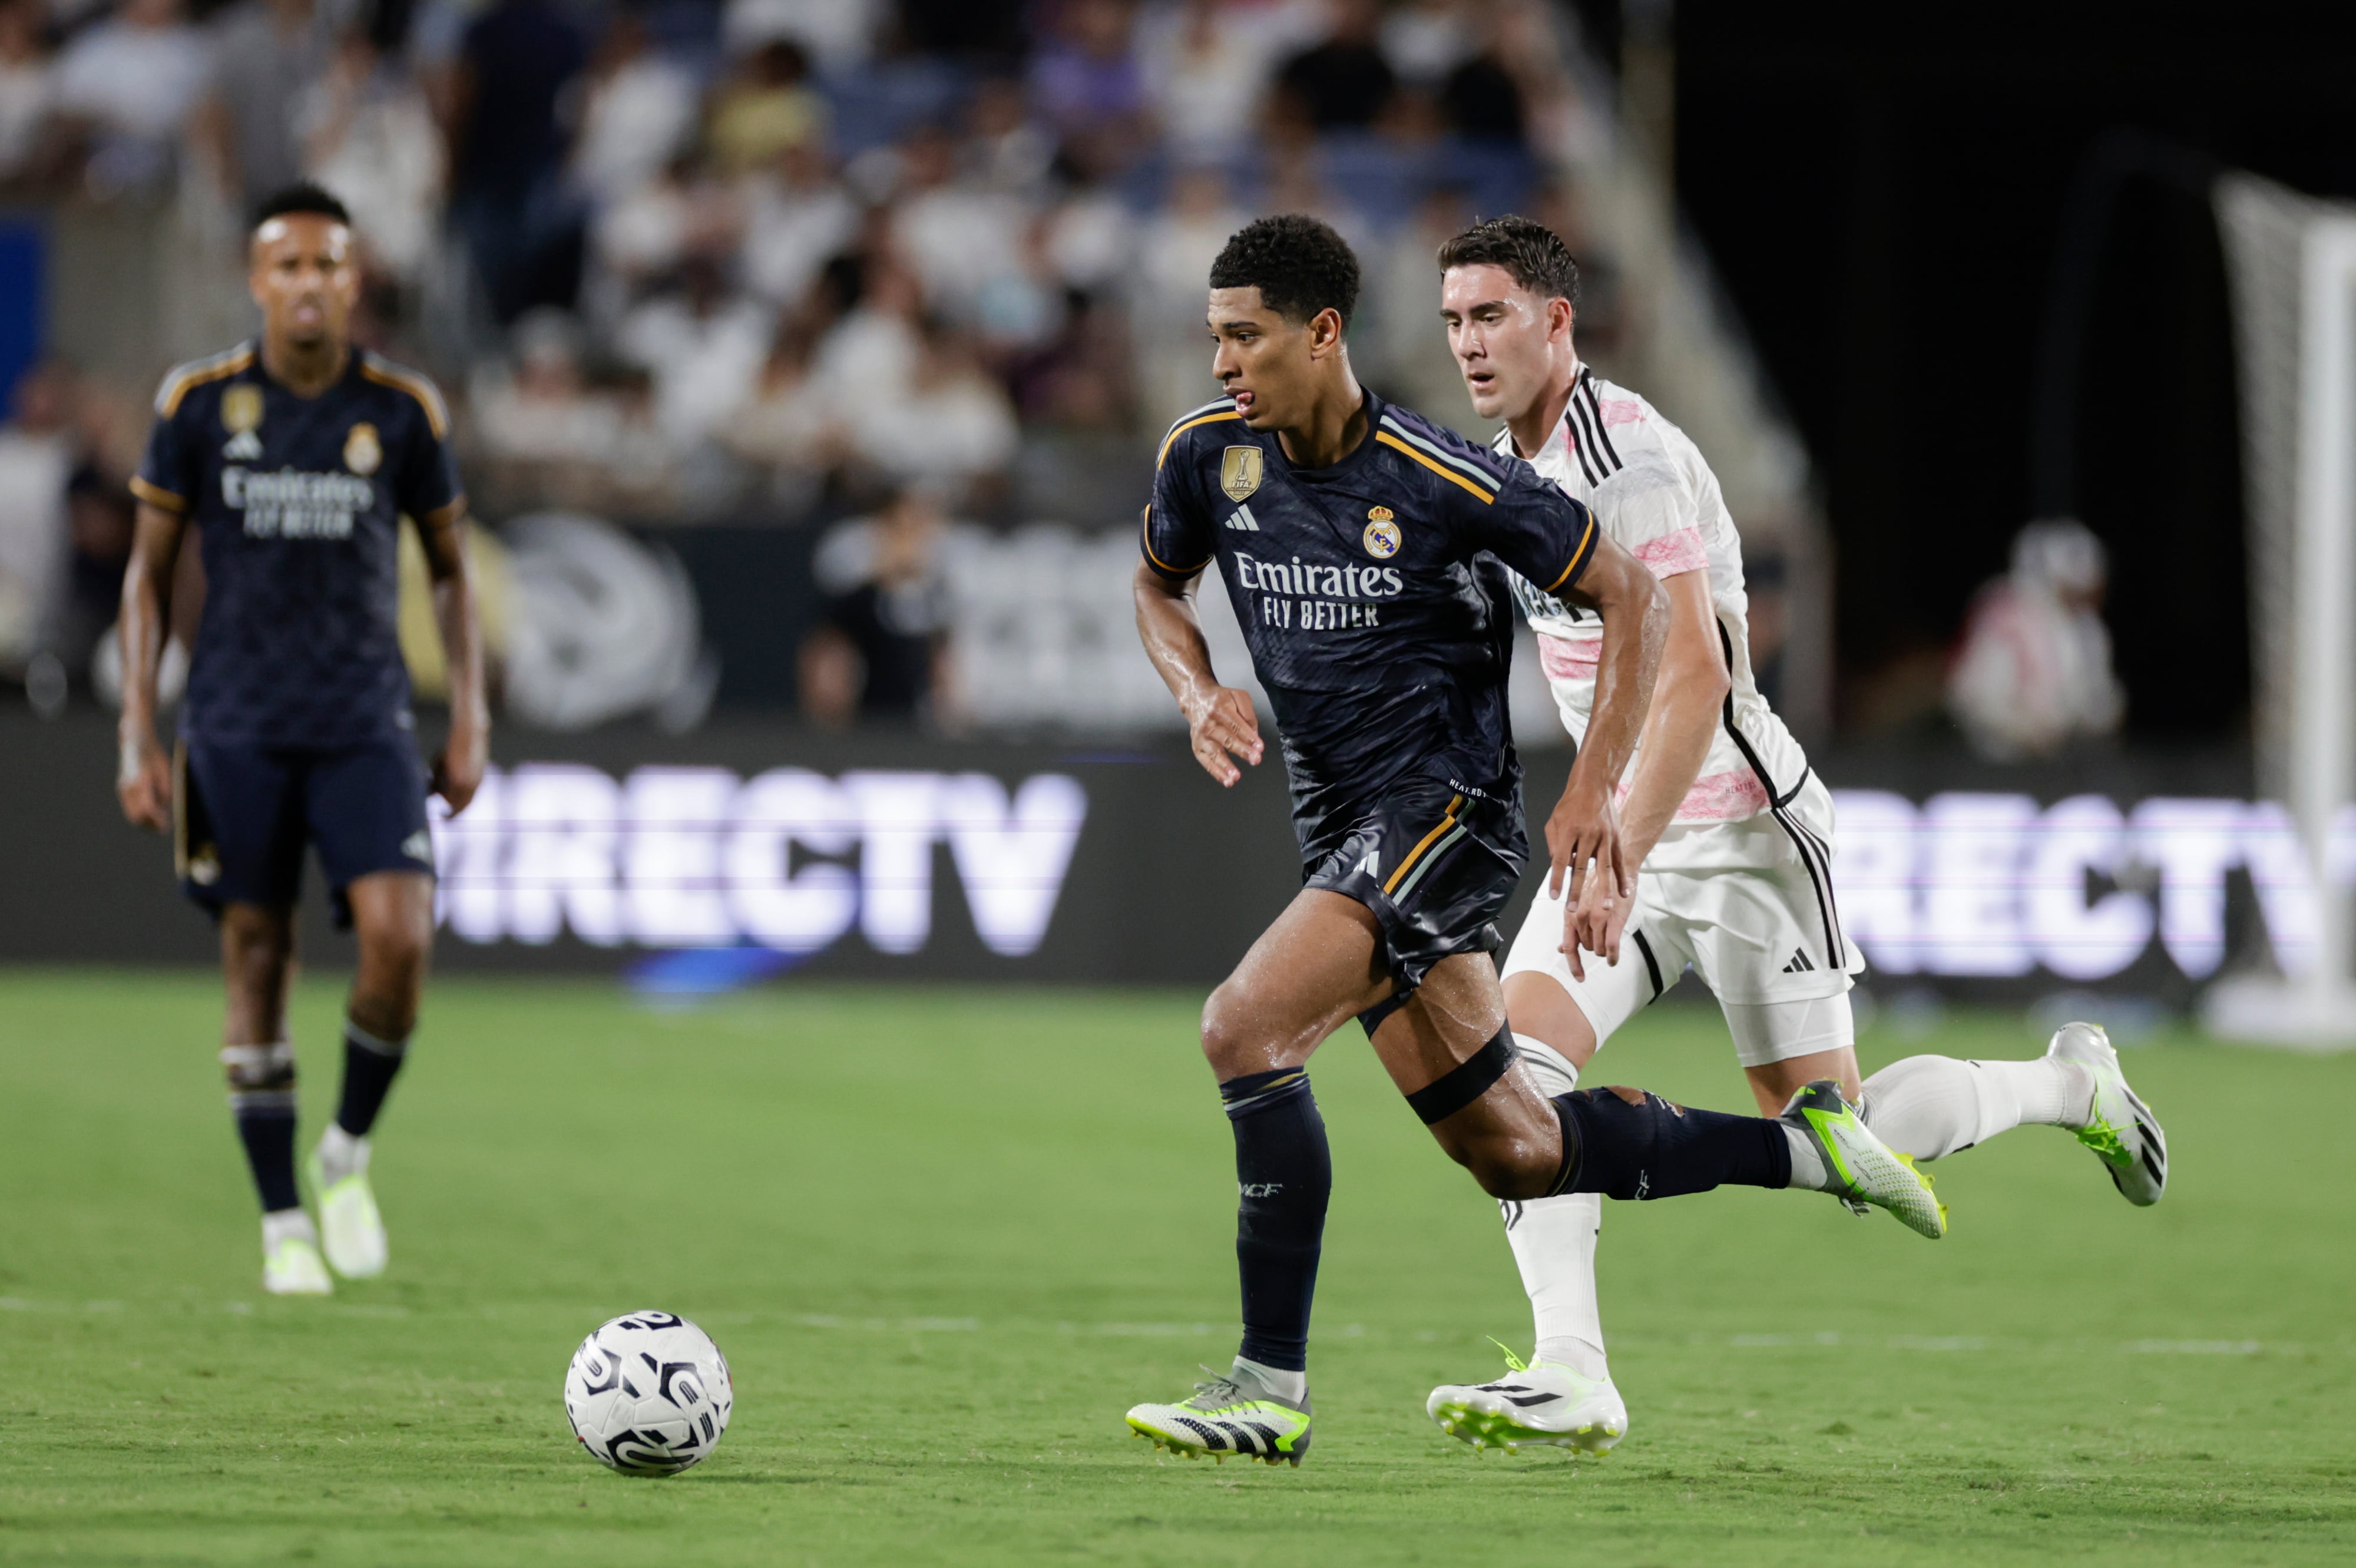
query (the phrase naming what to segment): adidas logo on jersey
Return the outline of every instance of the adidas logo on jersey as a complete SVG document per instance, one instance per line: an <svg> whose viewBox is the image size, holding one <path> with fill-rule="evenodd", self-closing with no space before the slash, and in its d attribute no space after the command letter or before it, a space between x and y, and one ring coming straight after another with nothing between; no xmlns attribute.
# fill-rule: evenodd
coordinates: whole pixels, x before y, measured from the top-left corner
<svg viewBox="0 0 2356 1568"><path fill-rule="evenodd" d="M1813 972L1817 969L1810 961L1804 950L1795 950L1791 961L1784 966L1782 972L1790 973Z"/></svg>
<svg viewBox="0 0 2356 1568"><path fill-rule="evenodd" d="M221 454L226 460L249 462L259 461L264 453L258 433L251 429L237 432L224 446Z"/></svg>
<svg viewBox="0 0 2356 1568"><path fill-rule="evenodd" d="M1260 532L1259 527L1248 506L1241 506L1225 520L1225 526L1231 530L1241 532Z"/></svg>

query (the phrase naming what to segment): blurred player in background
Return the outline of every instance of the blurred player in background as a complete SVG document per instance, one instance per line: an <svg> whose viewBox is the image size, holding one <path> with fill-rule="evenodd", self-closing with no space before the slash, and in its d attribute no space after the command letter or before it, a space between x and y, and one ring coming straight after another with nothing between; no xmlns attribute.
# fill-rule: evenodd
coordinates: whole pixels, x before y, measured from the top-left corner
<svg viewBox="0 0 2356 1568"><path fill-rule="evenodd" d="M1589 511L1515 456L1489 453L1359 387L1344 340L1360 283L1356 257L1325 223L1293 215L1258 220L1233 235L1211 269L1207 316L1223 398L1180 419L1163 442L1135 586L1141 638L1188 720L1194 755L1225 786L1264 755L1250 696L1217 682L1194 604L1201 575L1215 559L1280 723L1306 886L1206 1003L1200 1034L1236 1137L1243 1339L1232 1368L1181 1403L1133 1407L1130 1428L1175 1452L1299 1460L1312 1440L1305 1348L1332 1167L1304 1064L1328 1035L1355 1015L1395 1082L1440 1143L1494 1197L1516 1201L1570 1191L1659 1197L1732 1184L1830 1190L1882 1204L1934 1238L1943 1223L1923 1183L1847 1114L1829 1083L1782 1122L1684 1110L1633 1090L1544 1095L1517 1069L1494 961L1496 914L1515 890L1527 854L1517 762L1505 715L1511 613L1483 576L1491 555L1593 616L1599 634L1593 725L1547 829L1554 875L1598 945L1633 885L1612 795L1651 698L1665 606L1652 573L1598 530Z"/></svg>
<svg viewBox="0 0 2356 1568"><path fill-rule="evenodd" d="M1621 801L1625 851L1642 868L1636 898L1617 903L1587 960L1566 932L1564 900L1544 888L1511 948L1502 987L1522 1059L1548 1095L1568 1092L1601 1041L1693 968L1718 996L1758 1105L1771 1115L1813 1081L1832 1079L1889 1147L1928 1162L2027 1122L2064 1126L2099 1154L2119 1191L2138 1206L2158 1202L2166 1182L2166 1145L2158 1122L2128 1087L2102 1029L2072 1023L2032 1061L1965 1061L1924 1055L1895 1063L1860 1085L1848 992L1864 961L1841 930L1831 875L1835 831L1831 795L1759 691L1751 663L1740 544L1715 478L1692 441L1638 395L1597 378L1573 347L1578 267L1562 240L1537 222L1509 216L1477 225L1441 247L1442 317L1477 413L1504 421L1494 452L1521 458L1593 510L1602 530L1661 578L1671 609L1661 673ZM1536 1314L1533 1363L1500 1383L1435 1390L1429 1412L1466 1440L1608 1449L1626 1432L1626 1409L1608 1376L1592 1269L1601 1208L1592 1194L1504 1203L1508 1234ZM1565 725L1586 757L1605 630L1592 613L1515 571L1512 579Z"/></svg>
<svg viewBox="0 0 2356 1568"><path fill-rule="evenodd" d="M362 282L348 213L327 191L303 185L264 203L251 238L250 289L264 318L261 340L176 370L163 381L145 457L133 485L140 505L121 615L124 678L118 796L133 823L173 833L183 891L219 919L228 1001L221 1054L232 1109L263 1208L264 1288L275 1294L329 1294L330 1274L372 1278L386 1266L386 1237L368 1178L369 1137L409 1045L433 935L434 867L425 802L430 787L456 813L471 800L486 768L487 729L480 643L458 525L465 510L441 396L425 379L351 345L348 324ZM321 1227L303 1208L295 1175L295 1063L284 1014L294 962L294 918L305 844L316 845L338 924L357 931L359 964L348 1001L339 1108L308 1164ZM450 677L450 732L429 780L414 748L408 680L397 639L397 540L404 514L422 533ZM185 531L195 527L208 588L174 754L156 734L156 675L173 569Z"/></svg>

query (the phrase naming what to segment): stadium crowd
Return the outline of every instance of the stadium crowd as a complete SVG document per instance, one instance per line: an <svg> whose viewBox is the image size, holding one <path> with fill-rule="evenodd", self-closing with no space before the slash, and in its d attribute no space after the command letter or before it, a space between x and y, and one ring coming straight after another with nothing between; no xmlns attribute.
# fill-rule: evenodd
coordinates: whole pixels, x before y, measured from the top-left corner
<svg viewBox="0 0 2356 1568"><path fill-rule="evenodd" d="M1153 435L1211 392L1200 317L1203 279L1219 243L1253 211L1305 209L1331 219L1361 250L1368 295L1354 336L1361 371L1389 393L1444 416L1469 414L1432 313L1433 248L1476 213L1529 210L1587 247L1569 176L1539 150L1577 145L1589 110L1564 66L1556 13L1531 0L664 0L616 8L550 0L242 0L193 11L183 0L0 0L0 191L59 201L167 202L195 181L233 212L296 177L318 179L353 208L371 266L361 338L435 373L459 403L470 490L487 519L554 505L650 523L835 516L913 488L963 518L1107 524L1141 499ZM127 521L118 481L135 455L144 388L101 386L49 366L20 386L0 456L0 563L19 589L6 659L53 643L78 667ZM1608 285L1581 323L1591 346L1608 345Z"/></svg>

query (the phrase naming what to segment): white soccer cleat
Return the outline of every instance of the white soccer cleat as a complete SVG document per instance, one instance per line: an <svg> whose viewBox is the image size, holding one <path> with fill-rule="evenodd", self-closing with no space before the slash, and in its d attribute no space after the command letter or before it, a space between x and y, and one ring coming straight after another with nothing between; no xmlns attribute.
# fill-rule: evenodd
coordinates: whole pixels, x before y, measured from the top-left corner
<svg viewBox="0 0 2356 1568"><path fill-rule="evenodd" d="M1510 1453L1530 1446L1554 1446L1599 1455L1611 1451L1628 1432L1626 1405L1609 1379L1590 1380L1564 1366L1543 1362L1526 1365L1507 1349L1508 1376L1483 1385L1444 1385L1431 1391L1426 1412L1444 1431L1480 1450L1498 1446Z"/></svg>
<svg viewBox="0 0 2356 1568"><path fill-rule="evenodd" d="M1832 1079L1810 1082L1793 1096L1779 1119L1811 1141L1834 1184L1833 1194L1854 1209L1858 1202L1887 1209L1911 1229L1930 1239L1941 1239L1947 1228L1947 1208L1933 1197L1932 1177L1917 1169L1912 1157L1890 1149L1862 1122Z"/></svg>
<svg viewBox="0 0 2356 1568"><path fill-rule="evenodd" d="M1241 1367L1197 1384L1194 1396L1175 1404L1146 1403L1130 1408L1125 1419L1135 1434L1151 1440L1155 1446L1193 1459L1207 1454L1219 1461L1231 1453L1259 1459L1272 1466L1287 1460L1297 1468L1311 1443L1311 1408L1306 1397L1297 1404L1274 1394Z"/></svg>
<svg viewBox="0 0 2356 1568"><path fill-rule="evenodd" d="M357 1167L335 1181L328 1181L320 1154L315 1149L306 1167L315 1193L327 1260L339 1275L348 1279L370 1279L382 1275L388 1262L388 1239L368 1177L364 1154Z"/></svg>
<svg viewBox="0 0 2356 1568"><path fill-rule="evenodd" d="M2137 1207L2156 1204L2164 1194L2167 1179L2167 1146L2164 1133L2155 1115L2126 1083L2115 1051L2101 1026L2073 1021L2056 1032L2045 1054L2048 1058L2080 1065L2089 1069L2094 1087L2087 1122L2072 1130L2079 1141L2099 1155L2119 1193Z"/></svg>
<svg viewBox="0 0 2356 1568"><path fill-rule="evenodd" d="M262 1285L265 1291L275 1295L331 1295L334 1285L316 1245L306 1236L291 1234L279 1237L274 1243L266 1240Z"/></svg>

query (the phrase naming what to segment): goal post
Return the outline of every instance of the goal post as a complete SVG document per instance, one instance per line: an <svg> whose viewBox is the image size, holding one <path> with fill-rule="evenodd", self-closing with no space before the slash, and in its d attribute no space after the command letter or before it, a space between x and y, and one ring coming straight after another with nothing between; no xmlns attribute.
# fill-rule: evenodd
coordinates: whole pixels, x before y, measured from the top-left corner
<svg viewBox="0 0 2356 1568"><path fill-rule="evenodd" d="M2283 801L2296 823L2315 896L2315 942L2299 973L2222 980L2204 999L2205 1023L2225 1038L2311 1049L2356 1048L2356 918L2334 838L2356 793L2356 205L2319 201L2250 175L2221 178L2214 199L2232 281L2244 434L2254 681L2254 737L2260 794Z"/></svg>

